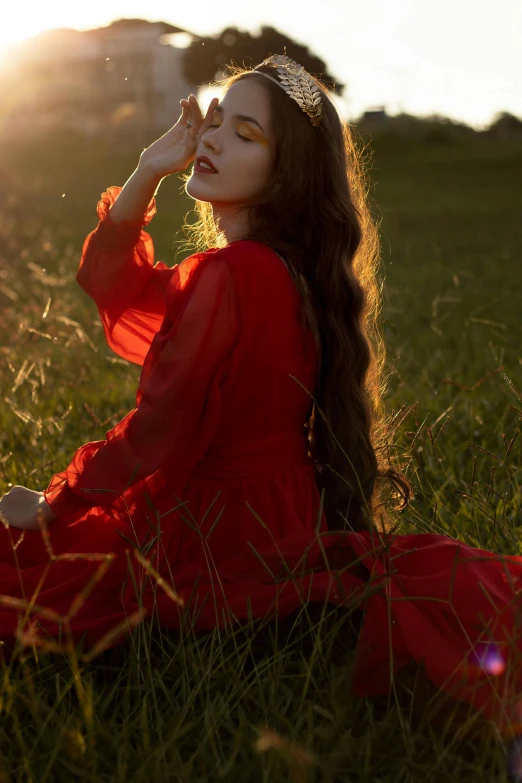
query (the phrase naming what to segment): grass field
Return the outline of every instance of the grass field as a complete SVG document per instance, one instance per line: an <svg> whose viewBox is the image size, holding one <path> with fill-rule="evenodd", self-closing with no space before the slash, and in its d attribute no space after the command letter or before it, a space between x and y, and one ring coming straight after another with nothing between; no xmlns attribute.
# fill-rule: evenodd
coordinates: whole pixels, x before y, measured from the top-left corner
<svg viewBox="0 0 522 783"><path fill-rule="evenodd" d="M26 655L14 666L3 664L0 685L0 782L6 781L254 781L506 781L511 749L500 739L476 743L467 724L435 731L422 717L400 709L392 697L383 709L349 694L352 634L341 616L332 618L296 626L286 646L275 646L265 657L248 654L252 639L215 632L198 640L140 627L133 639L86 664L74 656ZM522 409L522 219L522 143L496 143L478 137L473 143L433 146L411 140L374 140L371 195L380 218L385 280L384 329L394 369L389 382L388 406L397 413L397 448L410 454L404 467L415 488L415 499L403 516L402 533L434 532L450 535L473 546L520 555L522 437L519 432ZM74 282L83 238L96 224L96 201L109 185L123 185L137 164L138 152L117 158L102 145L55 141L53 145L7 150L2 172L11 183L0 209L0 339L2 355L0 419L0 496L12 483L42 490L82 443L99 439L133 407L140 369L110 354L93 303ZM179 226L192 205L176 177L163 181L158 198L159 212L149 227L159 259L170 265L188 255ZM277 733L263 735L263 725Z"/></svg>

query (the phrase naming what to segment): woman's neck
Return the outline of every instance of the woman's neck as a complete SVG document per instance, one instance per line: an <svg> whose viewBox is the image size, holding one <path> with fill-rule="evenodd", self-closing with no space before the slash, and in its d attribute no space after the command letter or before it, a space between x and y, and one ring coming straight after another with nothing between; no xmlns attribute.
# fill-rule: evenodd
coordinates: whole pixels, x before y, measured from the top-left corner
<svg viewBox="0 0 522 783"><path fill-rule="evenodd" d="M240 240L246 236L247 230L247 215L246 211L238 211L237 205L221 204L214 204L213 202L212 207L213 217L217 224L219 233L223 234L226 240L227 244Z"/></svg>

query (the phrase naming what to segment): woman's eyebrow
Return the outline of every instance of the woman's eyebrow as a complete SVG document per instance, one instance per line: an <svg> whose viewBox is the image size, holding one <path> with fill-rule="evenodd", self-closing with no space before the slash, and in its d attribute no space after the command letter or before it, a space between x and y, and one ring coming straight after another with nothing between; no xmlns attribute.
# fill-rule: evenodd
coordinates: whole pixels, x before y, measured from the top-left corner
<svg viewBox="0 0 522 783"><path fill-rule="evenodd" d="M232 117L244 121L248 121L252 122L258 126L264 134L264 130L258 121L254 118L250 116L241 114L234 114ZM217 105L214 110L218 112L223 115L225 114L224 109L219 105Z"/></svg>

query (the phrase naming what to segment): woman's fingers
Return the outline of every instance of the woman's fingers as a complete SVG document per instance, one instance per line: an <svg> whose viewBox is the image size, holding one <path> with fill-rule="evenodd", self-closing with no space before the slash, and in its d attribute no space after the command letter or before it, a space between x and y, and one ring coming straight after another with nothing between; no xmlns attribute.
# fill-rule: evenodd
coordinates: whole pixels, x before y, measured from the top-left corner
<svg viewBox="0 0 522 783"><path fill-rule="evenodd" d="M180 104L182 108L182 114L180 120L182 122L189 122L191 126L187 129L187 133L192 137L195 138L202 121L202 117L196 97L192 94L191 94L188 99L181 99Z"/></svg>
<svg viewBox="0 0 522 783"><path fill-rule="evenodd" d="M215 107L220 100L217 98L213 98L210 103L198 133L203 134L212 123L214 112Z"/></svg>
<svg viewBox="0 0 522 783"><path fill-rule="evenodd" d="M182 108L181 122L189 121L191 125L187 132L192 131L191 135L195 138L205 132L212 122L215 108L219 102L219 98L213 98L210 103L204 117L202 113L195 95L191 94L187 99L181 99L180 104Z"/></svg>
<svg viewBox="0 0 522 783"><path fill-rule="evenodd" d="M198 127L201 121L198 117L198 111L201 115L195 96L191 94L186 102L184 100L184 104L186 104L187 118L190 122L193 128Z"/></svg>
<svg viewBox="0 0 522 783"><path fill-rule="evenodd" d="M203 116L196 97L193 93L189 97L190 106L194 120L193 119L194 123L200 124L203 120Z"/></svg>
<svg viewBox="0 0 522 783"><path fill-rule="evenodd" d="M178 123L190 123L189 127L187 127L186 132L189 137L195 138L196 128L190 106L189 101L185 99L181 99L180 104L182 108L182 112L181 116L178 121Z"/></svg>
<svg viewBox="0 0 522 783"><path fill-rule="evenodd" d="M219 103L219 99L217 97L212 99L207 110L204 121L209 123L210 124L213 118L214 110L218 103Z"/></svg>

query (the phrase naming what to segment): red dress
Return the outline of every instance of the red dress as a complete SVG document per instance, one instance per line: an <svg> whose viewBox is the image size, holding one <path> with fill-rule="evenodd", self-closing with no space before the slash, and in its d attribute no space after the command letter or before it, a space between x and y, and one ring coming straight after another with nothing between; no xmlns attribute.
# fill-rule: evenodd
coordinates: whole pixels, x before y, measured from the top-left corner
<svg viewBox="0 0 522 783"><path fill-rule="evenodd" d="M391 676L413 661L423 663L429 680L456 699L473 705L502 724L507 714L498 706L509 679L510 692L520 691L518 617L521 558L474 549L447 536L424 534L395 536L386 541L375 533L328 532L304 428L310 413L317 366L317 352L312 331L302 327L299 294L282 259L267 246L249 240L191 255L174 268L155 263L152 237L142 229L157 211L153 198L143 220L112 224L108 211L121 189L113 186L98 204L99 226L85 239L77 282L96 302L108 344L119 356L142 366L135 407L103 439L80 446L67 468L53 476L44 496L58 517L48 525L49 541L38 531L20 531L0 525L0 638L9 646L22 630L22 603L36 593L28 635L58 637L66 616L74 643L85 635L84 651L131 615L144 621L155 615L163 627L179 629L185 617L197 632L252 617L287 616L305 601L355 605L371 580L371 590L361 603L364 612L351 686L355 695L387 695ZM124 631L106 644L108 648L124 641Z"/></svg>

